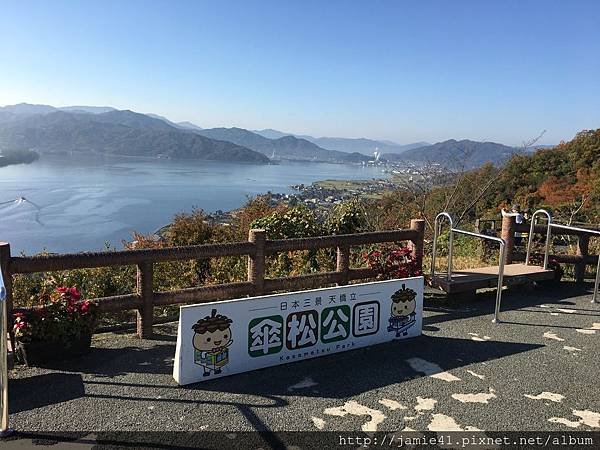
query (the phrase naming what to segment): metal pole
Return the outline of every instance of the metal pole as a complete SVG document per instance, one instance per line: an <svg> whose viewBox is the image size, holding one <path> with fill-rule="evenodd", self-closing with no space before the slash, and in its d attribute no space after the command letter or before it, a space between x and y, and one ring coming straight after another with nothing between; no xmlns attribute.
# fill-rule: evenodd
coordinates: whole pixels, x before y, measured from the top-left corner
<svg viewBox="0 0 600 450"><path fill-rule="evenodd" d="M528 236L527 253L526 251L525 265L528 265L530 257L532 244L533 242L533 238L535 223L534 219L537 212L537 211L531 216L530 231Z"/></svg>
<svg viewBox="0 0 600 450"><path fill-rule="evenodd" d="M600 255L598 255L598 261L596 275L594 289L592 301L592 303L598 303L598 294L600 282Z"/></svg>
<svg viewBox="0 0 600 450"><path fill-rule="evenodd" d="M434 237L432 253L431 270L431 278L433 279L435 275L435 261L437 245L437 239L441 231L441 225L440 218L444 217L448 220L450 229L449 231L448 254L448 260L447 273L446 277L447 281L451 281L452 273L452 258L453 236L452 230L453 228L453 220L450 214L446 212L440 212L436 217L434 223Z"/></svg>
<svg viewBox="0 0 600 450"><path fill-rule="evenodd" d="M506 259L506 243L501 240L500 245L499 271L498 274L498 283L496 297L496 302L493 323L500 323L500 319L499 316L500 312L502 291L503 283L504 267Z"/></svg>
<svg viewBox="0 0 600 450"><path fill-rule="evenodd" d="M447 281L450 282L452 281L452 276L453 254L453 235L452 220L451 223L451 227L449 231L449 239L448 260L447 277Z"/></svg>
<svg viewBox="0 0 600 450"><path fill-rule="evenodd" d="M547 227L544 260L543 267L545 271L547 269L551 239L551 226L554 226L551 222L551 216L549 212L543 209L539 209L534 212L531 218L530 232L528 238L527 252L526 256L525 265L529 264L535 224L535 217L539 214L545 214L547 218Z"/></svg>
<svg viewBox="0 0 600 450"><path fill-rule="evenodd" d="M432 247L431 268L430 272L430 276L431 280L433 280L435 276L435 272L436 252L437 242L439 225L437 216L434 223L434 231Z"/></svg>
<svg viewBox="0 0 600 450"><path fill-rule="evenodd" d="M576 231L578 232L591 234L600 236L600 231L578 227L564 225L556 223L552 223L551 227L562 229Z"/></svg>
<svg viewBox="0 0 600 450"><path fill-rule="evenodd" d="M7 296L1 269L0 267L0 389L0 437L5 437L11 434L13 430L9 428L8 393L7 341L7 309L6 300Z"/></svg>

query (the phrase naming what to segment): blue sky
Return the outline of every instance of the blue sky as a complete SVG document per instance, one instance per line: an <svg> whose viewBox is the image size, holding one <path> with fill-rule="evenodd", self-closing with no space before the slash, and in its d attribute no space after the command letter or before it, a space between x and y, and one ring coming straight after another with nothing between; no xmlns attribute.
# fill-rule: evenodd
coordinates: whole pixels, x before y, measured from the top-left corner
<svg viewBox="0 0 600 450"><path fill-rule="evenodd" d="M511 1L328 1L114 1L3 1L0 16L0 105L24 102L63 105L108 105L123 109L162 114L175 121L190 120L204 127L237 126L253 129L266 128L323 136L365 137L390 139L403 143L463 138L518 144L546 129L545 144L570 139L579 129L600 128L600 1L519 0Z"/></svg>

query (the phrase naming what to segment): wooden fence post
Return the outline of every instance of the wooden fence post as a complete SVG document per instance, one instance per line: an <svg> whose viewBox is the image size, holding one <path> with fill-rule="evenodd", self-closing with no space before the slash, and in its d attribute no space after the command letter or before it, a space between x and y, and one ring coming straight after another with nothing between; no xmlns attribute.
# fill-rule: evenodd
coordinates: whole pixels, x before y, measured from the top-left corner
<svg viewBox="0 0 600 450"><path fill-rule="evenodd" d="M425 220L421 219L411 219L410 226L411 229L415 230L419 233L417 239L411 242L412 256L417 261L418 267L422 272L423 257L424 255L424 244L425 224Z"/></svg>
<svg viewBox="0 0 600 450"><path fill-rule="evenodd" d="M516 218L513 216L504 216L502 219L501 238L505 241L506 245L506 259L505 263L510 265L513 261L513 257L515 242L515 234Z"/></svg>
<svg viewBox="0 0 600 450"><path fill-rule="evenodd" d="M584 282L586 267L586 258L589 253L589 234L582 234L578 236L577 247L577 256L582 257L581 262L575 263L574 274L575 282L580 283Z"/></svg>
<svg viewBox="0 0 600 450"><path fill-rule="evenodd" d="M150 261L144 261L137 266L137 291L142 301L142 305L137 311L137 331L138 337L144 339L152 337L153 331L153 311L154 307L153 294L153 263Z"/></svg>
<svg viewBox="0 0 600 450"><path fill-rule="evenodd" d="M338 285L348 285L348 280L350 265L350 246L344 246L342 247L337 247L337 254L336 271L342 273L342 281Z"/></svg>
<svg viewBox="0 0 600 450"><path fill-rule="evenodd" d="M11 251L9 242L0 242L0 269L2 272L6 293L7 324L9 332L12 337L12 325L13 295L13 282L12 273L10 269Z"/></svg>
<svg viewBox="0 0 600 450"><path fill-rule="evenodd" d="M265 264L265 253L266 231L262 229L251 229L249 232L249 236L248 240L255 245L255 254L248 257L248 281L254 285L254 295L262 295L264 292Z"/></svg>

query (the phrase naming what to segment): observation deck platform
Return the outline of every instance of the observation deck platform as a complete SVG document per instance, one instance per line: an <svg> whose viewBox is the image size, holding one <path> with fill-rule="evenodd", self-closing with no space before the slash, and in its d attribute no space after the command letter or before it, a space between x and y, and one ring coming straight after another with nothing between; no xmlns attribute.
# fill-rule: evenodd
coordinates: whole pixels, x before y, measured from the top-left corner
<svg viewBox="0 0 600 450"><path fill-rule="evenodd" d="M488 267L460 270L453 270L452 274L451 281L446 280L446 272L436 272L434 279L428 278L428 284L434 288L438 288L449 294L465 292L472 292L478 289L491 288L497 287L498 283L498 266L488 266ZM553 270L533 265L517 264L507 264L504 268L503 286L511 286L525 284L530 282L552 280L555 275Z"/></svg>

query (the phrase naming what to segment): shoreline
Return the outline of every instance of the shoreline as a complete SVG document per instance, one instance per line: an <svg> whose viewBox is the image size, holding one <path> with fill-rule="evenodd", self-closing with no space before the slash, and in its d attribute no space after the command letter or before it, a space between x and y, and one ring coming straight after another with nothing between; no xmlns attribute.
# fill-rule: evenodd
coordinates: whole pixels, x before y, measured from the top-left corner
<svg viewBox="0 0 600 450"><path fill-rule="evenodd" d="M235 212L246 204L248 198L265 195L274 202L305 203L309 208L331 207L338 201L363 193L355 191L347 183L356 184L357 188L366 189L391 178L390 173L382 173L384 167L366 168L349 165L290 163L274 166L227 165L212 161L193 163L170 160L164 163L154 160L138 163L127 163L128 158L100 157L84 158L53 155L42 159L32 166L17 166L7 169L6 199L13 199L21 195L34 201L42 208L41 223L31 225L36 232L32 239L27 238L29 222L33 217L28 209L6 210L7 218L0 230L17 253L24 252L30 255L46 251L63 254L105 250L107 243L110 249L121 249L123 241L132 241L132 230L145 234L162 234L177 213L190 212L193 207L202 208L215 222L228 223ZM328 183L341 183L343 188L329 191ZM31 178L31 182L23 183L25 177ZM61 182L66 172L68 178Z"/></svg>
<svg viewBox="0 0 600 450"><path fill-rule="evenodd" d="M289 194L268 192L256 195L256 197L265 197L268 202L273 205L283 202L296 206L302 205L314 210L331 208L343 202L357 197L374 199L380 197L387 192L391 192L399 186L393 180L393 174L389 174L388 178L377 178L358 180L347 180L333 179L319 180L309 184L302 183L290 186L296 193ZM242 210L243 206L226 211L220 210L205 213L208 220L215 224L228 226L235 217L237 212ZM162 233L167 231L171 223L168 223L159 227L151 234L159 238L163 238Z"/></svg>

